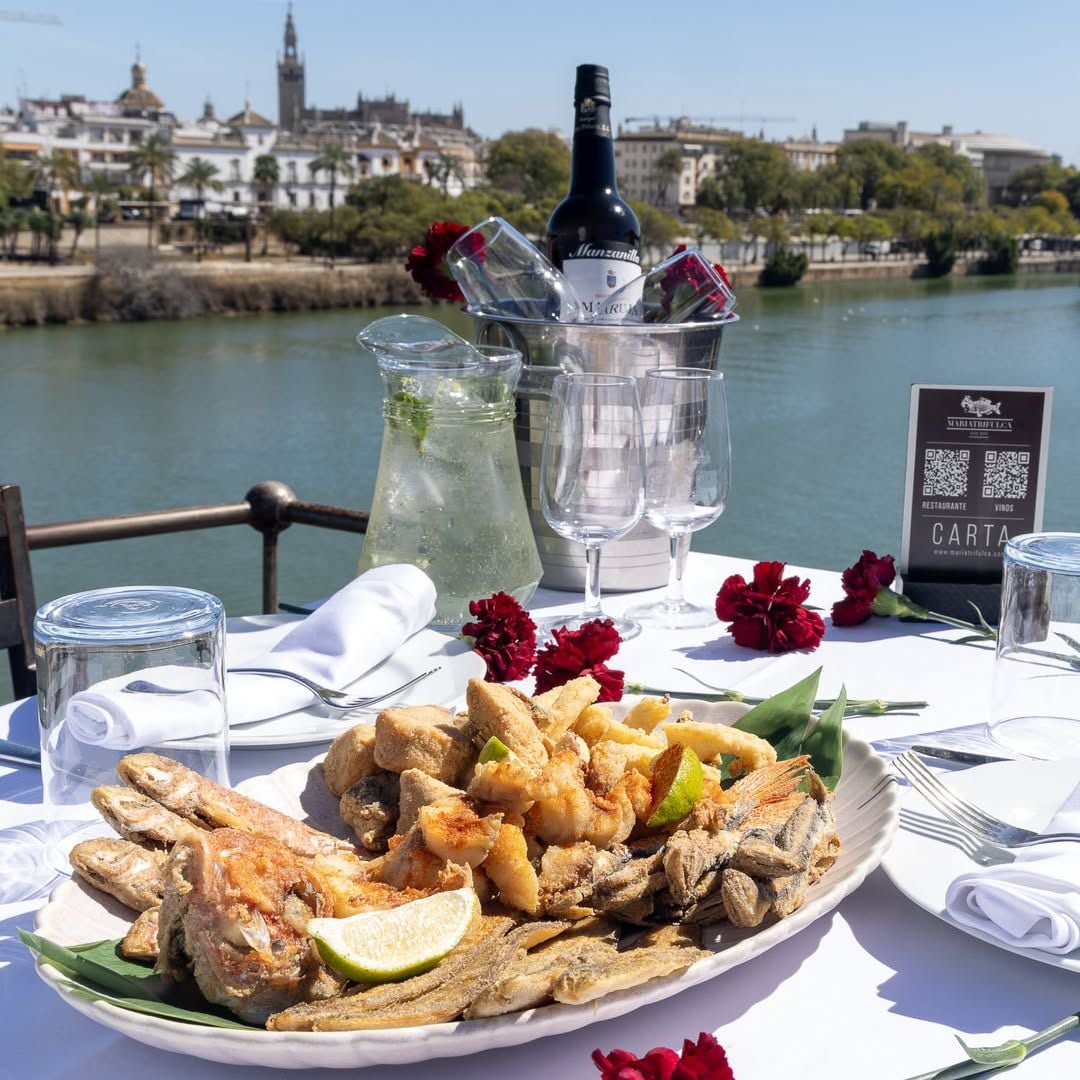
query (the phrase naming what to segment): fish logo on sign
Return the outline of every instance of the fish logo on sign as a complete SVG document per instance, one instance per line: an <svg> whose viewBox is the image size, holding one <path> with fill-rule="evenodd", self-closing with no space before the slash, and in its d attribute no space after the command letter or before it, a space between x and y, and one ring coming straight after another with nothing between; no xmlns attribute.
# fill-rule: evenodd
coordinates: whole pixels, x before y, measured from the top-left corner
<svg viewBox="0 0 1080 1080"><path fill-rule="evenodd" d="M994 403L984 396L974 399L969 395L965 395L961 401L961 406L965 413L979 417L983 417L993 414L1000 416L1001 402Z"/></svg>
<svg viewBox="0 0 1080 1080"><path fill-rule="evenodd" d="M608 288L614 288L617 283L617 276L614 268L608 268L606 276L606 283Z"/></svg>

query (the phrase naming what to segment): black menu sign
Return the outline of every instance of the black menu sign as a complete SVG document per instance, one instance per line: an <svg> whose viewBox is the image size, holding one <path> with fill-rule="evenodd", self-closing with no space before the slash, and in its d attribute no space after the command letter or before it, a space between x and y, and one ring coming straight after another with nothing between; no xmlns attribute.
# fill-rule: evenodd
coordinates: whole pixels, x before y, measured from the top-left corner
<svg viewBox="0 0 1080 1080"><path fill-rule="evenodd" d="M1039 388L912 385L911 397L904 522L901 561L903 573L924 581L981 582L1000 580L1002 547L1010 536L1041 530L1052 388Z"/></svg>

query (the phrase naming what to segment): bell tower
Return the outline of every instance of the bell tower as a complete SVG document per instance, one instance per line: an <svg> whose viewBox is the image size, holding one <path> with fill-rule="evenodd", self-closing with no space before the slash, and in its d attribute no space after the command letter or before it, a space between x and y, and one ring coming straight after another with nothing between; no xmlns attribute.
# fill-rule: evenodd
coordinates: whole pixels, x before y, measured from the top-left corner
<svg viewBox="0 0 1080 1080"><path fill-rule="evenodd" d="M297 53L297 37L292 15L292 7L290 2L288 10L284 35L284 54L277 62L278 78L278 123L280 128L293 132L299 132L305 107L305 86L304 63Z"/></svg>

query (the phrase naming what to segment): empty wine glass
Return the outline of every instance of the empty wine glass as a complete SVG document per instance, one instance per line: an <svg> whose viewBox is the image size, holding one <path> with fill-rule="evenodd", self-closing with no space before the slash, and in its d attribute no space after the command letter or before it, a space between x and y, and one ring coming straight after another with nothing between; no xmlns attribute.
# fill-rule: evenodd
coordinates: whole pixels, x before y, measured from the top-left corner
<svg viewBox="0 0 1080 1080"><path fill-rule="evenodd" d="M642 404L646 471L644 516L651 524L667 532L672 546L667 593L663 601L632 607L627 615L650 627L677 629L708 625L717 619L713 608L694 605L684 599L682 579L692 533L714 522L724 510L731 482L731 450L723 374L714 370L670 366L646 372Z"/></svg>
<svg viewBox="0 0 1080 1080"><path fill-rule="evenodd" d="M500 217L492 217L475 226L456 241L447 254L447 263L471 310L517 318L566 322L582 322L581 302L569 281L528 239Z"/></svg>
<svg viewBox="0 0 1080 1080"><path fill-rule="evenodd" d="M585 545L587 563L585 601L582 613L570 619L556 618L540 623L541 630L564 625L574 630L590 620L606 617L601 609L599 575L601 546L627 534L640 521L643 510L644 470L641 411L634 377L588 373L559 374L553 382L541 458L541 502L544 518L558 535ZM613 623L624 641L640 633L641 625L632 619L614 618Z"/></svg>

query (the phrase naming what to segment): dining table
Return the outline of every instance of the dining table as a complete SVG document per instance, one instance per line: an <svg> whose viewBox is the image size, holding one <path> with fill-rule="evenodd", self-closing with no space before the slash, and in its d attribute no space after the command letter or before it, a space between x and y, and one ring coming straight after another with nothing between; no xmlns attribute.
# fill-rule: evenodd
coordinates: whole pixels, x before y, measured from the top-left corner
<svg viewBox="0 0 1080 1080"><path fill-rule="evenodd" d="M965 933L906 898L880 866L837 905L788 939L707 981L634 1011L553 1036L498 1049L405 1065L367 1067L365 1077L440 1080L512 1076L521 1080L598 1076L590 1054L618 1047L639 1054L709 1032L723 1045L737 1080L829 1075L833 1080L913 1077L964 1059L957 1035L970 1045L992 1045L1028 1035L1080 1010L1080 975L1071 970L995 946ZM622 645L609 665L625 672L627 682L664 688L690 698L706 683L761 697L780 691L821 667L820 696L835 696L844 685L850 697L926 701L923 708L846 719L845 732L872 744L984 722L990 706L993 642L957 643L963 632L939 623L876 617L852 629L832 626L827 609L842 596L840 575L833 571L792 566L785 571L811 581L809 604L819 608L827 624L824 639L816 650L772 654L739 647L720 621L698 630L647 630ZM225 1065L143 1045L75 1013L35 972L34 960L17 936L48 898L0 905L0 1076L49 1080L144 1076L164 1080L255 1077L266 1069ZM0 831L32 825L42 816L40 774L35 768L0 761ZM683 580L688 600L711 606L723 581L734 573L750 578L753 564L743 558L691 553ZM1075 1031L1023 1061L1018 1074L1031 1080L1080 1075L1080 1039ZM234 783L316 755L324 746L232 750L229 769ZM37 743L37 702L29 699L0 706L0 735L22 743ZM540 589L529 604L536 617L576 613L581 594ZM604 610L612 614L661 595L659 591L604 595ZM17 871L0 864L4 878Z"/></svg>

